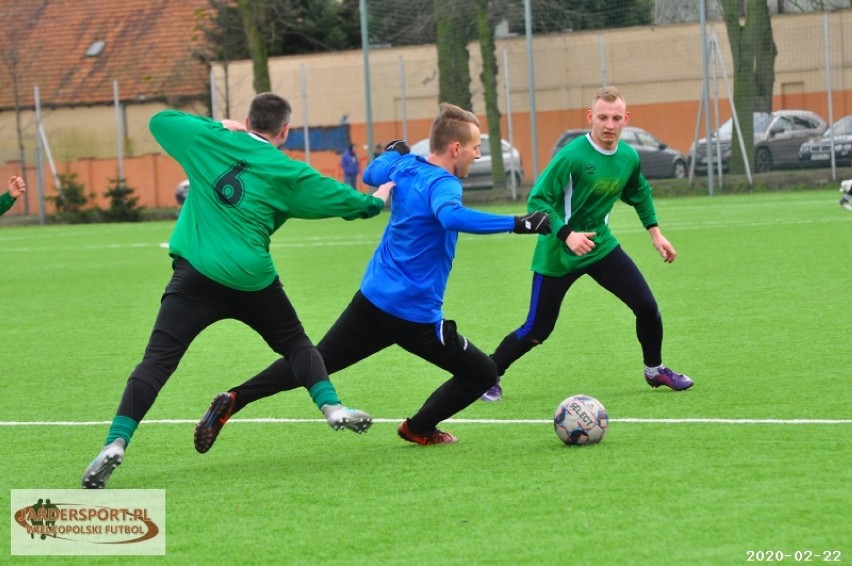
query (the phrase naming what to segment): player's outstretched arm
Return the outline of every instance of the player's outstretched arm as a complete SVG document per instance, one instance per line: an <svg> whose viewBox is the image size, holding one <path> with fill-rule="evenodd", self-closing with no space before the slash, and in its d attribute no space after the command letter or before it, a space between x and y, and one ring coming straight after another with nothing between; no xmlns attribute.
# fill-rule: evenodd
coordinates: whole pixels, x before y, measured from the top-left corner
<svg viewBox="0 0 852 566"><path fill-rule="evenodd" d="M476 234L491 234L511 232L523 234L530 234L537 233L546 234L550 232L549 218L543 213L533 213L518 217L488 213L468 208L456 200L438 205L439 209L436 215L437 219L446 230Z"/></svg>
<svg viewBox="0 0 852 566"><path fill-rule="evenodd" d="M186 140L191 139L201 130L220 123L212 118L185 113L177 110L168 109L159 112L149 119L149 129L156 140L166 152L180 162L185 158L188 148L192 147L192 143L187 145Z"/></svg>
<svg viewBox="0 0 852 566"><path fill-rule="evenodd" d="M245 124L235 120L227 119L222 119L221 122L222 126L227 129L233 131L247 131L247 128Z"/></svg>

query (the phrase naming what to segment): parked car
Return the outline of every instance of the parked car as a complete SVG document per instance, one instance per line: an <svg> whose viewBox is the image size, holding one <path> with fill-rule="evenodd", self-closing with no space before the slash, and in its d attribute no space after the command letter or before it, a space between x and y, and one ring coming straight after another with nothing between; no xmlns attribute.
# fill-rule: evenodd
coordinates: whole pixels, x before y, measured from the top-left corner
<svg viewBox="0 0 852 566"><path fill-rule="evenodd" d="M669 147L646 131L640 128L627 126L623 130L621 139L636 149L640 157L642 172L646 178L685 178L687 174L687 159L684 154Z"/></svg>
<svg viewBox="0 0 852 566"><path fill-rule="evenodd" d="M468 177L462 180L462 185L466 188L489 188L493 185L492 176L492 168L491 153L488 134L481 134L480 158L475 160L471 166ZM508 140L502 140L503 160L504 169L506 174L507 184L511 184L513 176L517 187L523 182L523 170L520 152L509 144ZM412 154L426 156L430 153L429 148L429 138L418 141L410 146Z"/></svg>
<svg viewBox="0 0 852 566"><path fill-rule="evenodd" d="M782 110L769 113L753 113L754 139L754 171L758 173L782 167L800 166L799 149L805 140L821 135L827 128L826 122L815 113L805 110ZM721 149L721 159L723 170L728 172L732 146L733 122L730 118L710 137L714 145L718 139ZM706 137L697 142L697 160L695 164L696 172L707 173L707 160ZM696 154L696 143L689 150L690 161Z"/></svg>
<svg viewBox="0 0 852 566"><path fill-rule="evenodd" d="M837 166L852 166L852 114L839 119L818 138L811 139L802 144L799 151L799 158L805 165L818 166L830 166L831 160L831 144L833 135L834 143L835 162Z"/></svg>
<svg viewBox="0 0 852 566"><path fill-rule="evenodd" d="M588 129L569 129L562 133L555 143L551 151L550 157L553 158L560 149L578 137L585 135L591 131Z"/></svg>
<svg viewBox="0 0 852 566"><path fill-rule="evenodd" d="M687 157L682 153L670 148L665 144L643 129L628 126L623 128L621 139L635 149L639 155L643 175L647 178L685 178L687 174ZM551 157L572 140L588 133L589 129L573 129L565 131L558 139L551 151Z"/></svg>

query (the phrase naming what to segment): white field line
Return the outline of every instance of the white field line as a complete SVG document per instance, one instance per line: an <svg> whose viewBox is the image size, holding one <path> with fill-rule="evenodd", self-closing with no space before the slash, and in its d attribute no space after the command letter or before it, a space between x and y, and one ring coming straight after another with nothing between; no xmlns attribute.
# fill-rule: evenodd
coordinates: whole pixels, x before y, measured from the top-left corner
<svg viewBox="0 0 852 566"><path fill-rule="evenodd" d="M609 419L610 422L636 424L708 424L741 425L834 425L852 424L852 419L734 419L712 418L624 418ZM32 426L36 427L67 426L97 426L110 425L112 421L0 421L0 427L19 427ZM516 424L551 424L553 419L492 419L452 418L443 422L459 424L482 424L495 425ZM272 424L282 423L299 424L326 423L325 419L283 418L235 418L228 421L230 423L249 423ZM158 424L162 425L185 424L196 424L199 420L181 419L153 419L143 420L141 424ZM405 418L378 418L373 420L374 423L390 423L397 424Z"/></svg>

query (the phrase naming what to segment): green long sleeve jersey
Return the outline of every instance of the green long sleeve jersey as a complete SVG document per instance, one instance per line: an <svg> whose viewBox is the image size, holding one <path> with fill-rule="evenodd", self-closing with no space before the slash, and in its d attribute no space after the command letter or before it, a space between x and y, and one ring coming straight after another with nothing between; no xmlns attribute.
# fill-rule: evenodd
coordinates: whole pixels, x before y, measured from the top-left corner
<svg viewBox="0 0 852 566"><path fill-rule="evenodd" d="M552 160L533 187L528 200L528 211L543 211L549 215L552 225L552 234L539 235L532 261L532 271L551 276L562 276L588 267L601 259L619 245L609 226L609 216L617 199L634 207L643 225L647 228L657 224L651 186L640 172L640 163L637 151L621 140L613 151L600 148L586 135L576 139L564 147ZM594 232L595 249L581 257L574 254L557 234L565 225L573 232Z"/></svg>
<svg viewBox="0 0 852 566"><path fill-rule="evenodd" d="M13 206L16 201L16 198L12 197L8 191L1 194L0 197L0 215L4 214L7 211Z"/></svg>
<svg viewBox="0 0 852 566"><path fill-rule="evenodd" d="M151 132L166 152L178 161L188 176L191 187L169 241L170 256L184 258L201 273L219 283L236 290L255 291L267 287L278 276L269 250L271 235L289 218L312 219L340 217L348 220L376 216L385 205L381 199L358 192L333 178L324 176L306 163L291 159L261 137L241 131L230 131L214 120L168 109L153 116L149 125Z"/></svg>

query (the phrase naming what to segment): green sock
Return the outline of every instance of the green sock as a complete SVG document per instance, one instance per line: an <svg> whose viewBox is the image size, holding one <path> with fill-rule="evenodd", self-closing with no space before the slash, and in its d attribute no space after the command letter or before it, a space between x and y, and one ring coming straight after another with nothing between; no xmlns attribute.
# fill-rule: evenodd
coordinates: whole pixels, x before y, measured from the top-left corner
<svg viewBox="0 0 852 566"><path fill-rule="evenodd" d="M325 405L337 405L342 404L332 383L328 380L324 380L318 382L311 387L309 391L312 399L318 408L321 409Z"/></svg>
<svg viewBox="0 0 852 566"><path fill-rule="evenodd" d="M116 415L113 420L106 438L105 445L107 445L119 438L123 439L125 443L125 449L129 444L130 440L139 424L138 422L128 417Z"/></svg>

